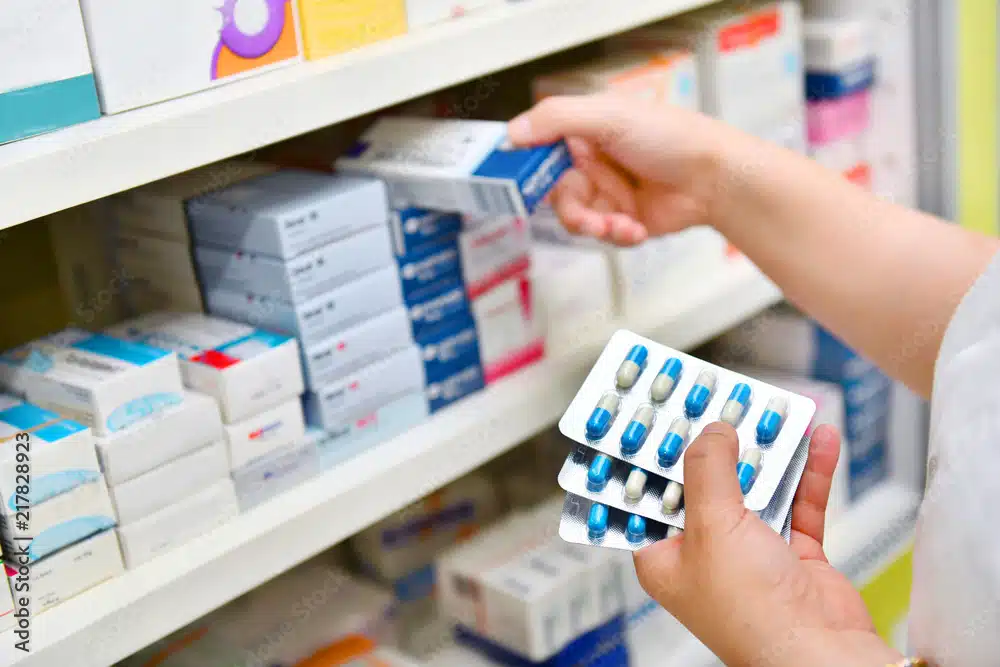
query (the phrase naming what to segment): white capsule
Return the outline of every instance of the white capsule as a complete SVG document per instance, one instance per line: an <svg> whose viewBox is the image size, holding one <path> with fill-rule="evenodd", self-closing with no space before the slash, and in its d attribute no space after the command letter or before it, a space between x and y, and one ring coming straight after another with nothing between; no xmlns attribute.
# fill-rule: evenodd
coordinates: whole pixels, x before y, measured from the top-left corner
<svg viewBox="0 0 1000 667"><path fill-rule="evenodd" d="M667 539L683 534L684 530L676 526L670 525L672 526L668 526L667 533Z"/></svg>
<svg viewBox="0 0 1000 667"><path fill-rule="evenodd" d="M634 468L628 476L624 489L625 500L633 504L639 502L644 494L648 476L646 472L638 468Z"/></svg>
<svg viewBox="0 0 1000 667"><path fill-rule="evenodd" d="M664 514L675 514L680 508L683 497L683 485L675 481L670 481L663 493L662 498L662 510Z"/></svg>

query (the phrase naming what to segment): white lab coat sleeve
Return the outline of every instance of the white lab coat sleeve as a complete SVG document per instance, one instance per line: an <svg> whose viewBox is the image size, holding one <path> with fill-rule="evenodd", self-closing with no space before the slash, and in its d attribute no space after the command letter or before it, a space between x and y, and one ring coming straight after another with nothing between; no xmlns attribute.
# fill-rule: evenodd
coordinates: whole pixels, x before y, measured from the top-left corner
<svg viewBox="0 0 1000 667"><path fill-rule="evenodd" d="M995 667L1000 664L1000 507L992 503L1000 498L1000 254L964 298L946 330L936 366L932 398L927 487L918 522L909 634L912 652L941 667Z"/></svg>

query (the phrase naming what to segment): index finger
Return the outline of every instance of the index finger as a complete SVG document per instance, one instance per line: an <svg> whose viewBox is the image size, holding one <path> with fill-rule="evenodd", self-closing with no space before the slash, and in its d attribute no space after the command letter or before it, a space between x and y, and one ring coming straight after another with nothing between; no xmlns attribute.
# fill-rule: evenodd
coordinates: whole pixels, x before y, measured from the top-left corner
<svg viewBox="0 0 1000 667"><path fill-rule="evenodd" d="M526 146L552 143L568 137L578 137L587 139L599 145L612 143L616 135L624 131L623 114L624 108L621 98L605 94L549 97L509 122L508 137L515 145Z"/></svg>

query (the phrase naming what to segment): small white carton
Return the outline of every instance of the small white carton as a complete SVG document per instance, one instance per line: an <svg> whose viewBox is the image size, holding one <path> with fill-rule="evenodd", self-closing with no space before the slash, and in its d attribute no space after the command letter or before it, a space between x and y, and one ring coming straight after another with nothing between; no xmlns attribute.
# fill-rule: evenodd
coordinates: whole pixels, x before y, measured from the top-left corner
<svg viewBox="0 0 1000 667"><path fill-rule="evenodd" d="M220 406L224 422L230 424L256 414L300 394L304 388L297 342L290 337L259 330L249 326L197 313L175 313L159 312L140 317L111 328L115 335L176 351L182 360L181 368L186 386L215 398Z"/></svg>
<svg viewBox="0 0 1000 667"><path fill-rule="evenodd" d="M477 220L466 217L464 221L464 230L459 235L459 245L463 277L469 298L474 299L504 282L522 274L531 267L529 228L525 219L514 216L501 216L493 218Z"/></svg>
<svg viewBox="0 0 1000 667"><path fill-rule="evenodd" d="M530 275L526 271L495 286L472 301L472 310L479 336L480 356L486 383L491 384L524 367L538 361L544 356L545 341L540 318L537 313Z"/></svg>
<svg viewBox="0 0 1000 667"><path fill-rule="evenodd" d="M292 444L301 440L305 433L302 404L297 396L291 400L269 410L224 427L229 450L231 470L237 470L259 457Z"/></svg>
<svg viewBox="0 0 1000 667"><path fill-rule="evenodd" d="M136 341L71 329L4 354L6 368L3 375L13 390L23 389L28 401L89 426L97 435L108 435L122 430L182 400L183 390L177 356L173 352Z"/></svg>
<svg viewBox="0 0 1000 667"><path fill-rule="evenodd" d="M126 567L133 569L157 556L184 545L224 523L238 514L239 508L232 481L224 478L174 504L164 508L133 523L119 528L118 533Z"/></svg>
<svg viewBox="0 0 1000 667"><path fill-rule="evenodd" d="M385 186L375 179L292 169L284 169L245 181L191 200L188 204L192 235L196 244L220 247L285 259L295 257L305 252L354 235L369 228L386 224L390 215Z"/></svg>
<svg viewBox="0 0 1000 667"><path fill-rule="evenodd" d="M241 250L232 250L199 246L194 251L202 284L206 290L219 289L260 294L295 303L318 297L335 288L355 280L364 275L393 263L388 225L382 224L363 231L350 237L305 252L291 259L284 260Z"/></svg>
<svg viewBox="0 0 1000 667"><path fill-rule="evenodd" d="M193 452L184 455L156 468L109 489L120 526L131 524L161 509L182 500L219 480L229 477L229 456L225 441L220 439Z"/></svg>
<svg viewBox="0 0 1000 667"><path fill-rule="evenodd" d="M187 390L183 403L166 409L154 417L117 433L97 438L97 451L105 477L110 485L117 486L224 437L218 405L215 400L203 394Z"/></svg>
<svg viewBox="0 0 1000 667"><path fill-rule="evenodd" d="M295 487L316 475L319 469L319 459L316 444L307 434L300 442L272 451L249 462L239 469L231 472L241 511L245 511L290 489Z"/></svg>

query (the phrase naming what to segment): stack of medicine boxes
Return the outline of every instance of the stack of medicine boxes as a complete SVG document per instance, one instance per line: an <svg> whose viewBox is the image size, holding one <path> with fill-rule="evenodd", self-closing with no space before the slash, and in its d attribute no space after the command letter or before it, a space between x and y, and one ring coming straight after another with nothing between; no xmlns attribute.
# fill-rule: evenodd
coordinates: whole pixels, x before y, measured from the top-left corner
<svg viewBox="0 0 1000 667"><path fill-rule="evenodd" d="M197 313L160 312L148 314L114 327L110 331L116 335L174 351L179 356L184 383L206 412L198 419L191 418L175 426L172 437L196 431L201 439L210 433L217 444L209 462L207 452L201 466L210 467L221 497L223 485L228 487L226 498L190 497L191 516L183 521L222 521L238 511L237 502L243 507L254 505L267 490L260 488L260 483L271 477L296 477L310 475L310 452L303 445L305 428L300 400L303 384L297 342L290 337L259 330L246 325ZM179 468L173 484L184 485ZM195 473L192 469L188 476L207 477L207 472Z"/></svg>
<svg viewBox="0 0 1000 667"><path fill-rule="evenodd" d="M808 132L810 152L813 158L828 168L841 172L850 180L864 187L871 187L871 163L868 144L872 118L872 90L875 83L875 55L871 23L866 17L833 19L808 19L805 25L806 81Z"/></svg>
<svg viewBox="0 0 1000 667"><path fill-rule="evenodd" d="M390 243L385 186L376 180L294 169L288 169L257 177L187 202L195 255L207 308L213 314L299 338L307 390L304 402L310 425L328 431L333 437L312 434L308 440L323 450L376 444L424 420L428 414L424 366L419 348L414 345Z"/></svg>

